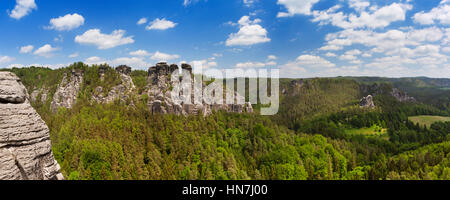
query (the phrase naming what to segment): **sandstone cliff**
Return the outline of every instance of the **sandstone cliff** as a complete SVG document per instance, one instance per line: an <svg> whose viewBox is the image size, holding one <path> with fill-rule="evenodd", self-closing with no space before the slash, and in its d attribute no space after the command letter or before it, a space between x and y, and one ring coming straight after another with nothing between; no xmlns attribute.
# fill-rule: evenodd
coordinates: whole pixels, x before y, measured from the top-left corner
<svg viewBox="0 0 450 200"><path fill-rule="evenodd" d="M375 106L373 99L374 98L370 95L366 96L368 97L363 97L360 101L360 107L369 108L374 108Z"/></svg>
<svg viewBox="0 0 450 200"><path fill-rule="evenodd" d="M58 108L63 107L68 108L72 108L72 107L76 102L78 95L83 79L83 73L79 70L72 70L71 74L66 73L63 79L59 85L53 97L53 101L51 103L51 108L53 112L57 112Z"/></svg>
<svg viewBox="0 0 450 200"><path fill-rule="evenodd" d="M209 115L214 111L223 110L221 111L240 113L246 112L250 113L254 111L250 103L240 104L235 103L233 104L216 104L211 105L206 103L204 99L197 103L194 97L193 93L201 93L202 91L194 91L197 89L194 85L194 79L187 83L181 83L179 90L179 96L189 96L186 98L191 98L191 104L186 104L182 102L174 102L172 96L173 86L171 83L171 75L174 71L179 70L178 66L173 64L169 66L165 63L158 63L156 66L152 67L148 70L147 86L148 104L149 109L152 114L165 114L188 115L196 115L201 113L205 116ZM187 64L182 64L181 68L187 72L192 73L192 67ZM193 92L190 94L183 95L183 88L187 87L192 88ZM238 99L245 103L245 98L234 92L235 101L236 103ZM214 88L222 86L213 83L207 86L213 90ZM205 83L202 83L202 90L203 90L207 87Z"/></svg>
<svg viewBox="0 0 450 200"><path fill-rule="evenodd" d="M30 105L26 88L22 85L18 77L12 73L8 72L0 72L0 180L62 180L64 176L59 172L60 167L54 158L51 149L51 145L48 127L35 110Z"/></svg>
<svg viewBox="0 0 450 200"><path fill-rule="evenodd" d="M121 84L117 85L112 88L111 89L105 97L102 93L104 89L100 86L99 85L96 89L96 93L100 95L93 95L93 100L97 102L98 103L102 103L107 104L112 102L115 100L119 100L123 103L130 99L130 96L133 95L132 93L135 88L135 86L132 79L130 75L131 73L131 67L125 66L126 65L122 65L116 68L115 67L116 72L120 74ZM100 67L99 72L100 80L102 81L104 80L105 72L106 69Z"/></svg>

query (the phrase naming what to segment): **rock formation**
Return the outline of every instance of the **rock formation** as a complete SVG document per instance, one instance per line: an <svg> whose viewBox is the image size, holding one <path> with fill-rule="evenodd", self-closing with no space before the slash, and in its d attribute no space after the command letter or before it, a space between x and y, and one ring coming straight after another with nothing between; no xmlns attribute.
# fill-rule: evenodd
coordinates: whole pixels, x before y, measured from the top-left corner
<svg viewBox="0 0 450 200"><path fill-rule="evenodd" d="M103 96L102 91L103 93L103 89L100 85L96 89L96 93L99 95L94 95L93 98L97 103L110 103L114 101L115 100L119 100L123 103L127 101L130 97L131 93L135 88L135 86L130 75L131 73L131 67L129 67L125 65L121 65L114 70L119 73L122 83L118 85L113 87L108 93L107 96ZM102 82L107 69L101 68L99 68L99 74Z"/></svg>
<svg viewBox="0 0 450 200"><path fill-rule="evenodd" d="M390 95L396 98L398 101L403 102L416 102L416 98L408 96L407 93L400 90L396 88L393 88L390 84L380 83L382 84L376 83L373 84L369 85L361 84L360 89L361 93L364 95L370 94L374 96L381 95Z"/></svg>
<svg viewBox="0 0 450 200"><path fill-rule="evenodd" d="M58 108L62 107L67 108L72 108L72 107L76 102L78 95L79 90L80 90L83 79L83 73L79 70L72 70L71 74L65 74L61 83L59 84L57 89L53 97L53 101L51 103L51 108L52 112L57 112Z"/></svg>
<svg viewBox="0 0 450 200"><path fill-rule="evenodd" d="M59 171L60 167L52 154L49 134L49 130L45 123L31 106L28 99L28 94L26 89L15 74L8 72L0 72L0 180L60 180L64 178Z"/></svg>
<svg viewBox="0 0 450 200"><path fill-rule="evenodd" d="M41 88L39 89L35 89L30 95L30 100L31 102L35 102L40 101L41 103L45 103L46 102L48 97L49 91L47 88ZM40 98L40 99L37 98L41 97Z"/></svg>
<svg viewBox="0 0 450 200"><path fill-rule="evenodd" d="M363 97L360 101L360 107L369 108L374 108L375 106L375 104L374 104L372 95L368 95L367 97Z"/></svg>
<svg viewBox="0 0 450 200"><path fill-rule="evenodd" d="M203 91L194 91L199 89L194 86L194 78L189 82L180 81L180 86L178 91L179 97L191 98L191 103L187 104L183 103L182 98L180 102L174 102L172 96L173 86L171 83L171 77L172 73L179 69L177 65L169 65L166 63L158 63L156 66L152 67L148 70L147 86L148 104L149 109L152 114L165 114L188 115L196 115L202 112L205 117L215 111L223 110L223 111L240 113L245 112L253 112L253 109L250 103L240 104L218 104L214 105L206 104L204 99L199 102L194 99L194 93L199 94ZM202 82L202 90L207 87L214 91L218 87L223 87L214 83L207 86ZM180 67L191 76L192 68L189 64L184 64ZM183 95L183 88L187 88L189 87L193 90L192 94L187 94ZM241 100L241 102L245 102L245 98L235 93L235 102L239 102L236 100Z"/></svg>
<svg viewBox="0 0 450 200"><path fill-rule="evenodd" d="M393 88L392 93L391 91L391 95L397 99L398 101L403 102L416 102L416 99L413 97L407 96L409 95L405 92L403 92L397 89L398 88Z"/></svg>

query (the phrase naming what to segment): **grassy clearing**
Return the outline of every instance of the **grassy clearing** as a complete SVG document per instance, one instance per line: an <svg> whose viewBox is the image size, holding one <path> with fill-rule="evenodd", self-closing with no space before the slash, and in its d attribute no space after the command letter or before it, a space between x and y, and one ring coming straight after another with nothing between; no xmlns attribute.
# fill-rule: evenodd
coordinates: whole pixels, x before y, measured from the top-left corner
<svg viewBox="0 0 450 200"><path fill-rule="evenodd" d="M358 135L373 136L388 137L387 133L387 129L381 127L376 125L373 125L375 126L356 129L347 129L346 132L347 134Z"/></svg>
<svg viewBox="0 0 450 200"><path fill-rule="evenodd" d="M416 124L417 123L418 123L422 126L425 126L430 127L433 123L441 121L450 121L450 117L438 116L431 116L423 115L421 116L417 116L409 117L409 121L410 120Z"/></svg>

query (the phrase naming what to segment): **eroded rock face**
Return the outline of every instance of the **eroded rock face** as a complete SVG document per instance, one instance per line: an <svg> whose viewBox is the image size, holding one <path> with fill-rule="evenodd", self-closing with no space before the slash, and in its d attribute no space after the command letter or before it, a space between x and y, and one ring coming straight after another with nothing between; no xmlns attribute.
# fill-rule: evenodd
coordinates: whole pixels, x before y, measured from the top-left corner
<svg viewBox="0 0 450 200"><path fill-rule="evenodd" d="M63 79L61 83L59 84L57 89L53 97L53 101L51 102L51 106L52 112L57 112L58 108L62 107L67 108L72 108L72 107L76 102L78 95L78 93L82 84L83 78L83 74L81 71L77 70L73 70L70 74L65 74Z"/></svg>
<svg viewBox="0 0 450 200"><path fill-rule="evenodd" d="M125 66L126 65L121 65L115 69L120 75L121 81L123 82L119 85L115 86L110 90L106 96L103 96L102 92L103 88L99 86L99 87L96 88L96 92L100 94L96 96L94 94L93 99L98 103L105 103L107 104L112 102L115 100L119 100L123 103L127 101L130 97L131 93L135 88L135 86L130 75L131 73L131 67ZM100 77L103 77L105 72L101 73L100 71Z"/></svg>
<svg viewBox="0 0 450 200"><path fill-rule="evenodd" d="M413 97L407 96L409 95L405 92L403 92L399 90L396 88L395 87L391 93L391 95L397 99L398 101L403 102L416 102L416 99Z"/></svg>
<svg viewBox="0 0 450 200"><path fill-rule="evenodd" d="M47 101L49 90L46 88L40 88L42 89L38 89L32 90L34 91L30 94L30 98L31 102L36 102L40 101L41 103L45 103ZM40 99L38 99L38 98L40 94Z"/></svg>
<svg viewBox="0 0 450 200"><path fill-rule="evenodd" d="M179 69L177 65L169 65L166 63L158 63L156 66L152 67L148 70L147 86L148 104L149 109L152 114L164 114L189 115L197 115L201 113L205 116L212 114L212 112L221 110L223 111L240 113L247 112L252 113L253 109L250 103L245 103L245 98L236 93L235 94L235 102L242 102L246 104L211 104L204 101L212 102L214 100L206 99L199 100L194 98L194 93L200 93L203 91L194 91L199 89L194 86L194 78L189 81L184 81L180 80L180 86L175 94L177 94L181 98L190 98L190 103L185 103L184 99L179 99L176 101L172 98L173 86L171 82L171 77L172 73ZM208 88L213 91L223 86L212 83L208 86L202 83L202 89ZM192 72L192 67L187 64L182 64L183 73L187 72L190 76ZM192 88L192 94L183 94L185 88Z"/></svg>
<svg viewBox="0 0 450 200"><path fill-rule="evenodd" d="M368 95L367 97L363 97L360 101L360 107L369 108L374 108L375 106L372 95Z"/></svg>
<svg viewBox="0 0 450 200"><path fill-rule="evenodd" d="M38 114L31 106L28 100L27 90L21 83L18 77L12 73L8 72L0 72L0 180L60 180L64 179L62 175L59 171L60 167L54 158L51 149L49 130L45 123Z"/></svg>

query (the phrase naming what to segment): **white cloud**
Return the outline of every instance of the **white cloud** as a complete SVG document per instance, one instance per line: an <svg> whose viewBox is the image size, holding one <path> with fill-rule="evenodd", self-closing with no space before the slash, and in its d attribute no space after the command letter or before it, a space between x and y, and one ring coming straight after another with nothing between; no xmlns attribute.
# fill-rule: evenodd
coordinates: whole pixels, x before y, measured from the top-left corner
<svg viewBox="0 0 450 200"><path fill-rule="evenodd" d="M181 56L174 54L173 55L159 52L158 50L157 52L153 53L151 57L149 57L153 60L160 61L167 61L177 59Z"/></svg>
<svg viewBox="0 0 450 200"><path fill-rule="evenodd" d="M71 58L75 58L79 56L79 53L74 53L72 54L71 54L67 57Z"/></svg>
<svg viewBox="0 0 450 200"><path fill-rule="evenodd" d="M3 64L11 62L15 60L16 59L8 56L0 56L0 64Z"/></svg>
<svg viewBox="0 0 450 200"><path fill-rule="evenodd" d="M418 30L413 30L409 32L408 31L407 39L418 42L435 42L440 40L443 38L444 34L439 28L435 27L429 27L431 28L427 28Z"/></svg>
<svg viewBox="0 0 450 200"><path fill-rule="evenodd" d="M252 6L257 0L243 0L244 5L248 7Z"/></svg>
<svg viewBox="0 0 450 200"><path fill-rule="evenodd" d="M450 2L443 0L438 7L434 8L429 12L424 12L424 11L417 13L413 16L414 21L417 23L424 25L428 25L433 24L438 21L440 23L444 25L450 25Z"/></svg>
<svg viewBox="0 0 450 200"><path fill-rule="evenodd" d="M324 46L320 48L319 49L319 50L326 51L335 51L342 50L343 48L342 46L332 45L327 45L325 46Z"/></svg>
<svg viewBox="0 0 450 200"><path fill-rule="evenodd" d="M8 12L8 13L10 17L18 20L27 15L34 9L37 9L37 4L36 6L35 0L16 0L16 4L14 9L10 12Z"/></svg>
<svg viewBox="0 0 450 200"><path fill-rule="evenodd" d="M34 46L32 45L26 45L28 46L24 46L20 48L20 53L23 54L29 53L32 52L33 48L34 50Z"/></svg>
<svg viewBox="0 0 450 200"><path fill-rule="evenodd" d="M311 13L311 8L320 0L278 0L277 4L284 6L287 10L287 12L279 12L277 16L278 17L288 17L293 16L297 14L310 15Z"/></svg>
<svg viewBox="0 0 450 200"><path fill-rule="evenodd" d="M114 66L125 65L135 68L145 68L149 66L150 64L144 61L143 58L133 57L120 57L122 58L117 58L111 61L110 63Z"/></svg>
<svg viewBox="0 0 450 200"><path fill-rule="evenodd" d="M355 50L350 50L346 52L345 53L345 54L350 55L360 55L361 53L362 52L357 49L353 49Z"/></svg>
<svg viewBox="0 0 450 200"><path fill-rule="evenodd" d="M108 49L123 45L134 43L133 36L125 37L124 38L125 32L124 30L116 30L114 31L110 34L105 34L101 33L99 29L91 29L87 31L82 35L79 35L75 37L75 42L82 44L92 45L96 45L99 49Z"/></svg>
<svg viewBox="0 0 450 200"><path fill-rule="evenodd" d="M262 21L260 19L256 19L252 21L249 16L243 16L238 22L240 29L237 33L233 33L229 35L229 37L226 42L226 46L231 46L242 45L246 46L251 45L262 43L270 42L272 40L271 39L267 37L267 30L265 29L260 25L258 24Z"/></svg>
<svg viewBox="0 0 450 200"><path fill-rule="evenodd" d="M172 28L173 28L178 24L171 21L164 19L166 18L161 19L157 18L149 24L146 28L148 30L166 30Z"/></svg>
<svg viewBox="0 0 450 200"><path fill-rule="evenodd" d="M83 25L85 21L84 17L76 13L72 14L67 14L67 15L56 18L52 18L50 21L50 24L49 29L53 29L59 31L66 31L74 29L79 27Z"/></svg>
<svg viewBox="0 0 450 200"><path fill-rule="evenodd" d="M294 61L289 62L281 67L281 73L285 75L287 77L291 77L296 75L301 76L302 76L307 72L306 68L315 69L315 70L320 69L332 68L336 66L335 64L319 56L309 55L301 55Z"/></svg>
<svg viewBox="0 0 450 200"><path fill-rule="evenodd" d="M201 68L201 69L205 69L217 67L218 66L217 62L214 62L206 60L195 60L191 62L190 62L194 69L194 73L195 72Z"/></svg>
<svg viewBox="0 0 450 200"><path fill-rule="evenodd" d="M334 57L338 56L334 53L329 52L324 55L327 57Z"/></svg>
<svg viewBox="0 0 450 200"><path fill-rule="evenodd" d="M273 61L268 61L270 62L264 62L266 63L260 62L252 62L238 63L234 66L237 68L261 68L266 67L273 66L277 65L277 63Z"/></svg>
<svg viewBox="0 0 450 200"><path fill-rule="evenodd" d="M141 18L137 23L137 25L141 25L147 23L148 21L148 19L146 18Z"/></svg>
<svg viewBox="0 0 450 200"><path fill-rule="evenodd" d="M266 58L269 60L277 60L278 59L277 56L273 55L270 55Z"/></svg>
<svg viewBox="0 0 450 200"><path fill-rule="evenodd" d="M54 38L54 41L57 42L63 42L64 40L63 36L60 34L58 36Z"/></svg>
<svg viewBox="0 0 450 200"><path fill-rule="evenodd" d="M47 44L43 46L36 50L33 54L36 55L49 58L49 57L53 56L52 52L59 50L59 48L54 48L49 44Z"/></svg>
<svg viewBox="0 0 450 200"><path fill-rule="evenodd" d="M94 57L90 57L85 60L85 63L89 65L94 65L94 64L98 65L99 64L103 64L107 62L103 59L97 56L92 56Z"/></svg>
<svg viewBox="0 0 450 200"><path fill-rule="evenodd" d="M383 28L388 26L392 23L398 21L404 21L406 18L406 12L412 9L412 6L408 4L396 3L391 4L371 11L361 11L358 16L354 14L345 14L342 12L335 12L341 7L337 6L333 7L328 10L324 11L313 11L312 14L314 17L313 22L320 22L320 26L321 25L331 24L338 27L346 29L353 28Z"/></svg>
<svg viewBox="0 0 450 200"><path fill-rule="evenodd" d="M366 0L349 0L349 7L354 9L359 12L361 12L365 10L366 10L366 8L370 6L370 2Z"/></svg>
<svg viewBox="0 0 450 200"><path fill-rule="evenodd" d="M184 0L183 3L184 6L186 7L191 4L199 2L201 0ZM207 0L203 0L206 2L207 2Z"/></svg>
<svg viewBox="0 0 450 200"><path fill-rule="evenodd" d="M144 50L139 50L131 52L130 53L131 56L142 57L151 56L152 54Z"/></svg>

